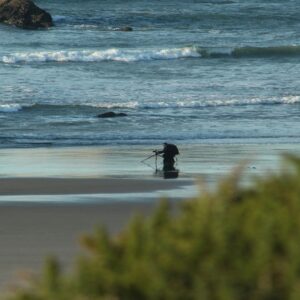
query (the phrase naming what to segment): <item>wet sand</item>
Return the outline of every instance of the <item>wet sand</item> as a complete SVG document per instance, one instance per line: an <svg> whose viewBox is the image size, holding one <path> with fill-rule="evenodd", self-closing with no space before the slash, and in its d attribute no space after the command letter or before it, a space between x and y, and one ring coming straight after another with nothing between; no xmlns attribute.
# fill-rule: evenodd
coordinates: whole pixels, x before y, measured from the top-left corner
<svg viewBox="0 0 300 300"><path fill-rule="evenodd" d="M0 205L0 291L7 291L17 282L22 282L25 274L31 274L33 270L41 270L45 257L51 255L55 255L64 267L70 268L75 257L82 250L79 246L78 240L81 234L90 232L99 225L105 225L111 234L117 234L135 213L140 213L148 216L153 210L157 202L156 201L142 203L122 202L99 204L74 204L70 205L66 204L54 205L40 204Z"/></svg>
<svg viewBox="0 0 300 300"><path fill-rule="evenodd" d="M153 154L152 149L161 147L161 144L156 146L88 147L66 148L45 148L23 149L0 149L0 178L13 178L20 177L39 178L43 177L50 178L108 178L158 179L155 175L155 158L153 157L147 160L143 163L141 161ZM242 160L249 160L249 167L256 167L246 170L254 174L258 174L268 169L272 169L277 168L280 154L286 152L300 154L300 144L226 144L212 144L194 145L179 145L180 154L178 157L178 163L175 167L179 169L179 178L188 178L200 176L207 177L227 173ZM157 166L159 170L162 166L162 159L158 158Z"/></svg>
<svg viewBox="0 0 300 300"><path fill-rule="evenodd" d="M181 153L178 165L180 172L179 179L165 180L154 175L153 160L148 161L148 166L139 162L149 154L149 147L108 148L94 147L77 148L5 149L0 150L0 239L0 290L4 290L8 283L14 281L20 271L29 270L40 270L45 257L50 254L56 255L67 269L79 252L78 237L85 232L91 232L96 225L105 225L112 234L118 232L136 212L150 215L158 201L155 191L161 190L167 193L182 187L190 180L199 177L203 178L206 182L214 184L242 160L249 160L248 165L245 169L247 176L264 176L268 170L277 171L280 167L280 154L286 152L300 154L300 144L279 145L191 145L180 147ZM85 202L84 195L98 193L110 195L105 201ZM59 199L54 203L48 202L39 194ZM67 204L66 197L76 197L79 201ZM145 202L145 193L149 193L154 196ZM16 194L22 201L10 201ZM135 194L141 195L133 201L130 196Z"/></svg>
<svg viewBox="0 0 300 300"><path fill-rule="evenodd" d="M187 181L173 180L135 179L99 178L29 178L0 178L0 196L29 195L65 195L88 194L111 194L134 193L143 193L168 190L174 189L192 183Z"/></svg>

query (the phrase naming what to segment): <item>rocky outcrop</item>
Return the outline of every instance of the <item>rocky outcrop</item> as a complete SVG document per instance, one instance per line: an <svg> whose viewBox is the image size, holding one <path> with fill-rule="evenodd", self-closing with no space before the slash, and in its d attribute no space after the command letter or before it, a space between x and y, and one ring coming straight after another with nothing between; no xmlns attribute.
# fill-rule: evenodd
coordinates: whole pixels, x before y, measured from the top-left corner
<svg viewBox="0 0 300 300"><path fill-rule="evenodd" d="M118 27L113 30L118 31L125 31L126 32L133 31L133 28L129 26L125 26L123 27Z"/></svg>
<svg viewBox="0 0 300 300"><path fill-rule="evenodd" d="M4 22L4 23L25 29L30 29L47 28L53 25L52 17L49 13L38 7L30 0L0 0L0 22Z"/></svg>
<svg viewBox="0 0 300 300"><path fill-rule="evenodd" d="M124 113L107 112L104 113L100 114L96 117L101 118L108 118L119 117L123 117L128 115Z"/></svg>

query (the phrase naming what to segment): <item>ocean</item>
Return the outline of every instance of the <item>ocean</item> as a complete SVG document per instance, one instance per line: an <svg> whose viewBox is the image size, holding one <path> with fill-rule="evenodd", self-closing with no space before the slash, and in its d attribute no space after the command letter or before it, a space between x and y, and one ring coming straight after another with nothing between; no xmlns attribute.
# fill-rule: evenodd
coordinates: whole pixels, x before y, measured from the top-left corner
<svg viewBox="0 0 300 300"><path fill-rule="evenodd" d="M150 1L118 0L65 0L40 0L35 3L53 15L55 26L47 30L27 31L0 24L0 148L21 148L51 146L78 146L101 145L105 146L156 145L166 141L181 144L247 144L300 143L300 0L294 0L210 0L202 1L154 0ZM127 113L126 117L103 119L96 116L107 111ZM132 31L121 31L124 26L132 27Z"/></svg>

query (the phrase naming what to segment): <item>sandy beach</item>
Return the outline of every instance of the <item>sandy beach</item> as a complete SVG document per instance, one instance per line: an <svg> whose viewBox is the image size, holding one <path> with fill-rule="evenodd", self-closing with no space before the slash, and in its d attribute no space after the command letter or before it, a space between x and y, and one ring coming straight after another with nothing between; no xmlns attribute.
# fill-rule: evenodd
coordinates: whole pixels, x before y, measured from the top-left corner
<svg viewBox="0 0 300 300"><path fill-rule="evenodd" d="M141 179L127 179L105 178L101 178L97 179L93 178L87 179L89 178L2 178L0 181L0 196L29 195L65 195L88 194L114 194L146 192L153 192L159 190L171 190L190 183L191 182L176 180L176 181Z"/></svg>
<svg viewBox="0 0 300 300"><path fill-rule="evenodd" d="M113 234L117 233L128 221L134 214L139 213L147 215L152 211L157 202L138 203L120 202L111 204L107 203L106 204L56 205L31 204L23 205L0 205L0 238L1 242L0 253L0 290L5 291L9 290L16 282L22 282L25 277L33 271L41 270L45 257L51 255L55 255L64 267L70 268L76 255L80 253L81 248L79 246L78 240L81 234L90 232L99 225L105 225L109 231Z"/></svg>
<svg viewBox="0 0 300 300"><path fill-rule="evenodd" d="M177 179L167 180L153 171L154 161L149 161L149 166L139 162L149 154L149 147L107 148L96 147L68 148L6 149L0 150L1 177L0 182L0 289L5 290L23 274L30 270L39 271L47 254L57 256L65 268L69 269L75 257L81 251L77 240L82 233L90 232L98 225L105 225L112 234L118 233L135 213L150 214L162 195L169 197L173 203L189 196L195 179L201 178L212 186L242 160L248 160L244 173L249 179L253 176L262 176L270 171L276 171L281 167L280 154L286 152L300 154L300 146L296 144L278 145L189 145L181 148L181 155L177 166L180 171ZM73 197L76 201L69 201Z"/></svg>

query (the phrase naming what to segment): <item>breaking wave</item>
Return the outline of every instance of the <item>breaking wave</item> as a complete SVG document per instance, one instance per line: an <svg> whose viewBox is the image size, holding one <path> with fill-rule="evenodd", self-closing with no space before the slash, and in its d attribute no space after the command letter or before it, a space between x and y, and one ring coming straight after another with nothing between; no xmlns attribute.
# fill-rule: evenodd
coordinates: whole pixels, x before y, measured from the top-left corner
<svg viewBox="0 0 300 300"><path fill-rule="evenodd" d="M113 48L113 49L90 51L85 50L77 51L52 51L34 52L26 53L28 52L10 54L0 57L0 61L7 64L22 63L47 62L92 62L111 61L130 62L154 60L162 60L195 57L201 57L196 47L185 47L183 48L176 48L152 50L122 50Z"/></svg>
<svg viewBox="0 0 300 300"><path fill-rule="evenodd" d="M168 109L185 108L189 109L194 108L216 107L221 106L236 106L259 105L269 105L292 104L296 104L300 103L300 96L283 96L285 97L263 99L259 98L255 98L244 100L233 99L221 100L193 101L184 100L186 101L164 102L163 101L157 102L144 102L132 101L116 103L107 102L101 103L70 104L72 105L64 104L38 104L38 103L30 105L10 104L4 104L0 105L0 112L4 113L17 112L24 109L29 110L53 110L60 110L64 109L68 110L71 108L77 108L81 110L85 108L88 109L127 109Z"/></svg>
<svg viewBox="0 0 300 300"><path fill-rule="evenodd" d="M191 47L159 49L151 50L144 49L134 50L113 48L104 50L88 50L70 51L66 50L62 51L22 52L0 56L0 62L8 64L22 63L55 62L95 62L108 61L131 62L157 60L166 60L186 58L209 58L230 57L235 58L252 57L263 58L278 56L286 57L287 56L300 56L300 46L288 46L266 47L242 47L231 49L208 49L200 47L192 46Z"/></svg>
<svg viewBox="0 0 300 300"><path fill-rule="evenodd" d="M285 96L280 98L271 98L267 99L255 98L244 100L233 99L221 100L194 101L188 101L162 102L164 101L158 102L140 103L136 101L132 101L124 103L111 103L91 104L91 106L104 109L115 109L119 108L130 109L152 109L175 108L203 108L207 107L230 106L235 106L258 105L270 105L289 104L293 104L300 103L300 96Z"/></svg>
<svg viewBox="0 0 300 300"><path fill-rule="evenodd" d="M9 112L16 112L20 111L23 107L19 104L3 104L1 105L0 106L0 112L8 113Z"/></svg>

